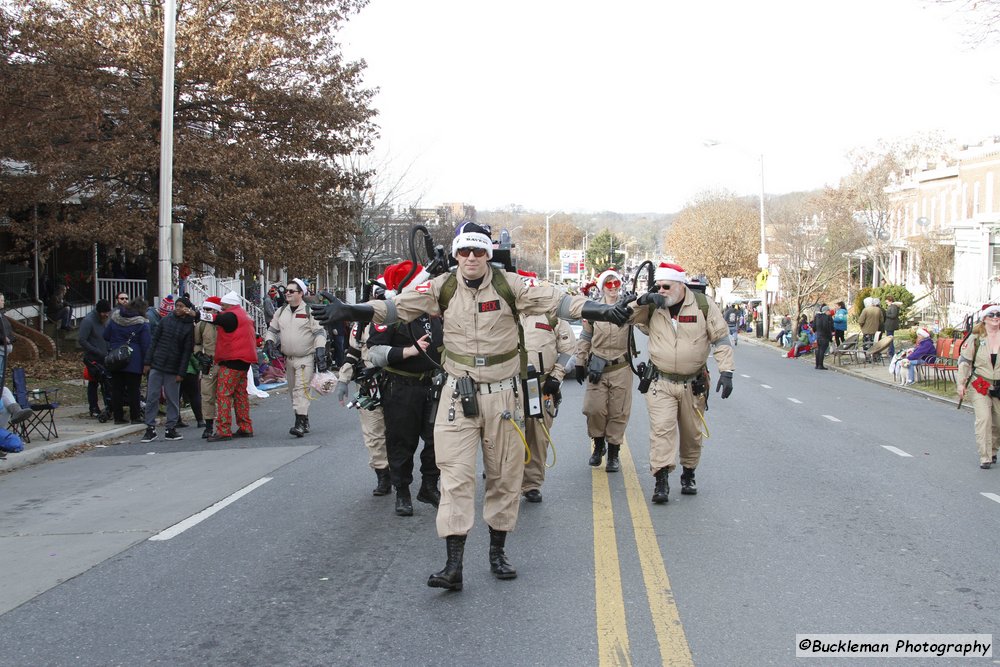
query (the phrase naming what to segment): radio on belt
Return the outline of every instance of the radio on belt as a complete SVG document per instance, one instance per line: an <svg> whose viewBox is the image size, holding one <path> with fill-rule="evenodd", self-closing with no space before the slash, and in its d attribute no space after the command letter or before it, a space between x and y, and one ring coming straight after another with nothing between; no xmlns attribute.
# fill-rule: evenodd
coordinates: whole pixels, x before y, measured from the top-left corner
<svg viewBox="0 0 1000 667"><path fill-rule="evenodd" d="M524 410L527 417L542 417L542 392L540 379L540 375L533 365L529 364L527 368L527 376L522 382L524 398Z"/></svg>

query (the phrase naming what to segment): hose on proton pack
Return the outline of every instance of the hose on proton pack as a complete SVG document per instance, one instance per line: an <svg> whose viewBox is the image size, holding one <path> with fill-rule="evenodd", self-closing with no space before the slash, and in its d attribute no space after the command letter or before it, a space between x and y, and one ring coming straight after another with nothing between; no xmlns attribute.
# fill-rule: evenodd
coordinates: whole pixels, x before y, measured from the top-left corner
<svg viewBox="0 0 1000 667"><path fill-rule="evenodd" d="M525 450L525 459L524 464L528 465L532 459L530 450L524 432L517 423L512 414L509 410L505 410L501 415L501 419L504 419L510 422L517 432L523 443Z"/></svg>
<svg viewBox="0 0 1000 667"><path fill-rule="evenodd" d="M413 265L400 284L405 285L409 288L424 282L429 278L447 271L448 265L447 256L442 245L435 245L434 240L427 228L422 225L413 225L410 230L409 245L410 259ZM424 251L427 257L427 262L420 276L416 276L420 259L417 251L416 238L418 233L423 233Z"/></svg>
<svg viewBox="0 0 1000 667"><path fill-rule="evenodd" d="M646 369L645 363L640 363L638 367L634 364L634 358L639 356L634 334L634 325L630 324L628 327L627 357L629 366L634 375L641 379ZM638 277L645 266L647 273L647 288L654 284L654 278L656 265L652 261L647 259L642 262L636 270L632 282L632 294L638 294Z"/></svg>

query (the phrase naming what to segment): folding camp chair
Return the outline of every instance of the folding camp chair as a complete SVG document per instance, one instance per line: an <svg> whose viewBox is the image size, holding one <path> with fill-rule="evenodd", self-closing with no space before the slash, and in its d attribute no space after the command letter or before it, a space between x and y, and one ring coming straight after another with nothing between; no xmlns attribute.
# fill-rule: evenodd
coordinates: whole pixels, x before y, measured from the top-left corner
<svg viewBox="0 0 1000 667"><path fill-rule="evenodd" d="M15 398L20 406L32 410L32 416L18 424L11 425L25 443L30 442L30 433L35 432L47 441L59 437L54 419L55 410L60 405L57 401L59 388L38 389L28 392L24 368L15 368L12 372L12 378Z"/></svg>
<svg viewBox="0 0 1000 667"><path fill-rule="evenodd" d="M857 363L858 357L858 346L860 335L856 333L847 337L842 344L831 351L834 361L843 365L843 359L846 357L852 357Z"/></svg>

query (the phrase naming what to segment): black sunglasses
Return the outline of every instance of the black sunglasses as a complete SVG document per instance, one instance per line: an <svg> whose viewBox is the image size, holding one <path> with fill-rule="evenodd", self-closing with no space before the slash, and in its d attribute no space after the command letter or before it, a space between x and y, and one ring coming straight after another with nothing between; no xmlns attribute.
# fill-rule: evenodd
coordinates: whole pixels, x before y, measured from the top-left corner
<svg viewBox="0 0 1000 667"><path fill-rule="evenodd" d="M287 289L286 287L285 293L301 293L301 290L291 289Z"/></svg>
<svg viewBox="0 0 1000 667"><path fill-rule="evenodd" d="M457 255L466 258L471 254L478 258L484 257L487 253L486 249L480 248L461 248L457 250Z"/></svg>

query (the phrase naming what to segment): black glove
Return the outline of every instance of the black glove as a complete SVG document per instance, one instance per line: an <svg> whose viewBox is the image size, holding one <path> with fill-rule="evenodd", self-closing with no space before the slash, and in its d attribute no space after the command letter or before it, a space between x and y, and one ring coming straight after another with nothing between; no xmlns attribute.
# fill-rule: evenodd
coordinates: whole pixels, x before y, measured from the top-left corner
<svg viewBox="0 0 1000 667"><path fill-rule="evenodd" d="M543 385L542 390L543 395L556 396L560 391L561 383L553 377L548 377Z"/></svg>
<svg viewBox="0 0 1000 667"><path fill-rule="evenodd" d="M328 362L326 348L315 348L314 371L317 373L322 373L328 370Z"/></svg>
<svg viewBox="0 0 1000 667"><path fill-rule="evenodd" d="M641 306L652 303L658 308L663 309L667 309L666 299L662 294L650 292L649 293L645 293L639 296L636 303Z"/></svg>
<svg viewBox="0 0 1000 667"><path fill-rule="evenodd" d="M619 326L623 326L628 320L631 315L631 311L627 305L636 298L635 295L630 295L611 305L598 303L593 301L589 301L584 304L581 313L581 318L593 321L603 321L610 322Z"/></svg>
<svg viewBox="0 0 1000 667"><path fill-rule="evenodd" d="M314 318L325 327L332 327L336 322L343 321L370 322L374 316L374 310L372 306L367 304L361 304L349 305L343 302L333 294L324 290L319 294L329 300L329 304L311 304L311 311Z"/></svg>
<svg viewBox="0 0 1000 667"><path fill-rule="evenodd" d="M204 374L208 374L211 372L213 364L213 357L203 352L200 352L195 355L201 371Z"/></svg>
<svg viewBox="0 0 1000 667"><path fill-rule="evenodd" d="M732 379L733 375L731 371L722 371L716 386L716 391L722 390L721 398L725 399L729 397L733 389Z"/></svg>
<svg viewBox="0 0 1000 667"><path fill-rule="evenodd" d="M276 359L279 355L275 342L270 340L266 340L263 345L263 349L264 353L270 361Z"/></svg>
<svg viewBox="0 0 1000 667"><path fill-rule="evenodd" d="M587 377L587 370L584 366L578 365L575 368L575 378L578 384L582 385Z"/></svg>

